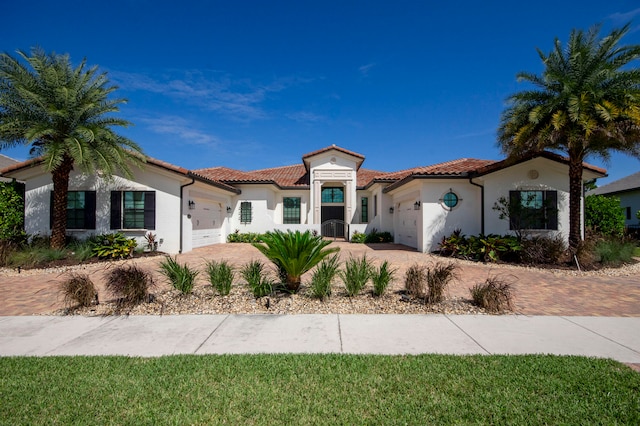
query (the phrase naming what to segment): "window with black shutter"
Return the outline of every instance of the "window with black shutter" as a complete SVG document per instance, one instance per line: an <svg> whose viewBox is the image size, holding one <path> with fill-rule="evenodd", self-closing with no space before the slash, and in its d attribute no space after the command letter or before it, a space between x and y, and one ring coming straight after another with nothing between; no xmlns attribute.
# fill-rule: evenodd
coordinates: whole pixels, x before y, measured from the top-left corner
<svg viewBox="0 0 640 426"><path fill-rule="evenodd" d="M110 229L140 229L155 230L155 218L156 196L155 191L111 191L111 210Z"/></svg>
<svg viewBox="0 0 640 426"><path fill-rule="evenodd" d="M77 230L88 229L92 230L96 229L96 191L68 191L67 199L66 222L66 228L70 230ZM51 192L50 203L50 228L52 227L53 217L53 192Z"/></svg>
<svg viewBox="0 0 640 426"><path fill-rule="evenodd" d="M510 191L509 203L510 217L510 229L554 230L558 230L558 218L557 191L525 190L519 191Z"/></svg>

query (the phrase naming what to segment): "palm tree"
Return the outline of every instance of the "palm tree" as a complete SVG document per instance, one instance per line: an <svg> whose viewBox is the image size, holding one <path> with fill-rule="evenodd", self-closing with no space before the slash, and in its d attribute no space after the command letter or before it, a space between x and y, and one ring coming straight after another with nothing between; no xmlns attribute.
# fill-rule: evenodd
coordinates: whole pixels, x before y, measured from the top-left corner
<svg viewBox="0 0 640 426"><path fill-rule="evenodd" d="M294 292L299 289L302 275L319 263L328 255L339 251L339 247L329 248L324 248L331 243L320 236L314 236L308 231L303 233L299 231L291 232L276 230L265 234L262 238L262 243L254 243L252 244L274 263L285 282L287 289Z"/></svg>
<svg viewBox="0 0 640 426"><path fill-rule="evenodd" d="M611 151L623 152L640 158L640 71L628 65L640 57L640 45L620 46L619 42L629 30L629 24L619 29L614 29L607 37L599 38L600 26L594 27L587 32L572 30L566 47L556 38L554 47L548 55L537 49L545 68L541 75L524 72L517 74L518 80L530 83L534 88L516 93L508 98L509 105L503 113L498 131L498 144L509 157L515 158L546 150L558 151L568 156L569 167L570 221L569 245L575 249L581 240L581 205L583 161L589 156L598 156L608 161Z"/></svg>
<svg viewBox="0 0 640 426"><path fill-rule="evenodd" d="M70 172L77 166L82 172L92 173L98 169L106 178L118 170L127 177L131 176L130 163L139 166L145 161L140 148L136 143L115 133L112 128L116 126L126 127L131 123L111 116L125 99L109 99L109 95L118 88L110 85L105 73L98 73L98 67L87 68L85 59L73 69L68 55L47 54L40 49L32 49L30 56L19 50L17 59L5 53L0 54L0 149L23 145L30 145L30 155L42 158L45 169L52 174L53 186L53 218L51 242L52 248L63 248L65 243L67 199Z"/></svg>

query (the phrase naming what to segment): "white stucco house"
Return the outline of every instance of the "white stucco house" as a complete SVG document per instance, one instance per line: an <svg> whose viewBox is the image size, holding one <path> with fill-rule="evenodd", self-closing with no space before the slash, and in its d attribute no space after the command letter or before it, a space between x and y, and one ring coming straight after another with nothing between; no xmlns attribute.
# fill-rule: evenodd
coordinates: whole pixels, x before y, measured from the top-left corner
<svg viewBox="0 0 640 426"><path fill-rule="evenodd" d="M567 159L547 152L512 162L463 158L438 164L392 172L381 172L362 167L365 156L334 145L302 155L300 164L274 168L243 171L223 167L189 170L151 158L143 170L134 170L135 176L130 180L117 176L107 180L98 175L71 174L67 224L68 233L82 238L89 235L120 231L143 242L146 232L156 233L160 251L171 253L186 252L198 247L226 242L227 235L234 232L264 232L270 230L314 230L328 237L350 237L354 232L389 231L394 237L394 242L425 252L436 250L442 237L459 228L467 235L510 232L509 223L500 219L492 207L500 196L540 212L540 219L532 226L535 233L559 234L568 239L569 180ZM25 182L25 227L28 234L49 234L52 183L50 174L44 171L39 160L35 159L5 167L0 174ZM584 164L584 181L606 176L604 169ZM552 209L542 208L552 204Z"/></svg>
<svg viewBox="0 0 640 426"><path fill-rule="evenodd" d="M614 196L620 199L620 203L625 219L625 224L628 228L640 225L638 218L636 216L636 212L640 211L640 172L635 173L602 186L591 191L586 195L595 195Z"/></svg>

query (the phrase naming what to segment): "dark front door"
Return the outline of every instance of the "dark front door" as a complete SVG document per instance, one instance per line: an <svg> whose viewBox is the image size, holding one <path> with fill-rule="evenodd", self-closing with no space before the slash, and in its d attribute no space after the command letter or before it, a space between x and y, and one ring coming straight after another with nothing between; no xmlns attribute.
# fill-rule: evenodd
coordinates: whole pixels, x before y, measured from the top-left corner
<svg viewBox="0 0 640 426"><path fill-rule="evenodd" d="M345 234L344 228L344 206L321 206L321 221L323 225L329 221L339 221L330 226L322 226L322 236L344 238Z"/></svg>

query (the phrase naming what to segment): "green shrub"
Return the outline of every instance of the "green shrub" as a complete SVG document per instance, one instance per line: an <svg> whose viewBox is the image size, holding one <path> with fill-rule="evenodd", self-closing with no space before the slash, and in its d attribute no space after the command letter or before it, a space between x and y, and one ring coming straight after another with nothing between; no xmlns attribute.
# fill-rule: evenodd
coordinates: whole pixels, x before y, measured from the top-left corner
<svg viewBox="0 0 640 426"><path fill-rule="evenodd" d="M262 241L263 234L257 233L241 233L238 229L235 232L227 236L227 242L234 243L257 243Z"/></svg>
<svg viewBox="0 0 640 426"><path fill-rule="evenodd" d="M389 232L379 232L374 228L371 233L367 234L365 239L365 243L369 244L370 243L388 243L393 242L393 235Z"/></svg>
<svg viewBox="0 0 640 426"><path fill-rule="evenodd" d="M94 246L92 250L93 255L102 258L121 259L131 257L137 245L135 238L127 238L123 233L113 233L98 236L93 239L94 243Z"/></svg>
<svg viewBox="0 0 640 426"><path fill-rule="evenodd" d="M594 195L590 195L585 198L585 225L598 234L609 236L620 236L623 234L625 225L625 217L620 205L620 199L612 196Z"/></svg>
<svg viewBox="0 0 640 426"><path fill-rule="evenodd" d="M258 298L266 296L272 293L273 289L273 282L266 275L264 271L264 264L257 260L253 260L242 267L240 273L243 278L247 283L253 293L254 297Z"/></svg>
<svg viewBox="0 0 640 426"><path fill-rule="evenodd" d="M398 270L394 269L391 269L387 260L385 260L378 268L373 270L371 277L371 279L373 286L373 295L378 297L383 295L386 290L388 286L394 279L395 272Z"/></svg>
<svg viewBox="0 0 640 426"><path fill-rule="evenodd" d="M263 234L262 243L252 244L273 263L282 275L286 274L284 283L289 291L295 292L299 289L302 275L314 267L328 255L340 251L339 247L326 248L331 242L324 239L320 236L315 236L310 232L291 231L285 232L277 230Z"/></svg>
<svg viewBox="0 0 640 426"><path fill-rule="evenodd" d="M521 253L521 261L526 264L537 265L547 264L552 265L562 263L567 249L564 239L558 235L554 237L540 236L526 238L521 241L522 250Z"/></svg>
<svg viewBox="0 0 640 426"><path fill-rule="evenodd" d="M438 303L444 300L445 291L450 282L458 277L457 272L458 266L453 263L435 263L432 268L427 268L427 274L426 278L427 286L427 291L425 297L425 302L430 303Z"/></svg>
<svg viewBox="0 0 640 426"><path fill-rule="evenodd" d="M365 243L367 236L367 234L356 231L355 230L352 236L351 235L350 242L353 243Z"/></svg>
<svg viewBox="0 0 640 426"><path fill-rule="evenodd" d="M486 262L507 261L514 261L518 260L522 247L520 242L516 236L508 235L502 236L493 234L465 237L458 228L449 236L443 238L439 245L439 250L442 255L459 257L466 259Z"/></svg>
<svg viewBox="0 0 640 426"><path fill-rule="evenodd" d="M373 272L373 267L364 254L360 259L351 257L345 262L345 268L340 271L340 276L345 286L348 296L351 297L358 295L365 286L371 277Z"/></svg>
<svg viewBox="0 0 640 426"><path fill-rule="evenodd" d="M71 273L69 277L61 283L59 289L63 296L64 302L67 307L78 306L83 307L87 307L94 303L98 304L98 294L95 286L87 274L81 274Z"/></svg>
<svg viewBox="0 0 640 426"><path fill-rule="evenodd" d="M192 269L186 264L182 265L177 262L177 260L171 257L168 257L160 263L160 271L168 280L172 286L183 294L190 294L192 291L195 284L195 281L199 273L199 271Z"/></svg>
<svg viewBox="0 0 640 426"><path fill-rule="evenodd" d="M427 266L416 264L410 265L405 274L405 291L411 296L415 298L423 298L426 296L427 286Z"/></svg>
<svg viewBox="0 0 640 426"><path fill-rule="evenodd" d="M206 263L206 268L209 279L212 286L220 295L225 296L229 294L231 289L235 274L231 265L227 261L223 260L219 262L211 261Z"/></svg>
<svg viewBox="0 0 640 426"><path fill-rule="evenodd" d="M339 265L339 254L334 254L334 255L326 257L320 262L312 274L311 283L311 290L312 296L322 300L331 295L333 281L338 273Z"/></svg>
<svg viewBox="0 0 640 426"><path fill-rule="evenodd" d="M595 246L595 252L596 260L605 265L617 265L630 262L634 254L635 246L632 242L616 240L603 240L597 242Z"/></svg>
<svg viewBox="0 0 640 426"><path fill-rule="evenodd" d="M22 195L17 183L13 182L0 182L0 266L6 265L7 256L22 245L26 240L26 234L24 231L24 204Z"/></svg>
<svg viewBox="0 0 640 426"><path fill-rule="evenodd" d="M106 274L106 288L112 295L118 299L117 304L124 305L132 306L147 300L149 295L149 291L155 284L151 275L147 272L134 265L120 266L113 269Z"/></svg>
<svg viewBox="0 0 640 426"><path fill-rule="evenodd" d="M470 290L471 295L474 303L490 312L498 313L508 310L512 310L512 300L513 296L510 282L496 276L492 276L487 278L484 283L475 284Z"/></svg>

